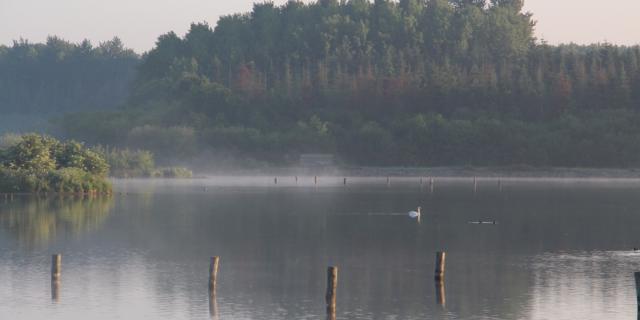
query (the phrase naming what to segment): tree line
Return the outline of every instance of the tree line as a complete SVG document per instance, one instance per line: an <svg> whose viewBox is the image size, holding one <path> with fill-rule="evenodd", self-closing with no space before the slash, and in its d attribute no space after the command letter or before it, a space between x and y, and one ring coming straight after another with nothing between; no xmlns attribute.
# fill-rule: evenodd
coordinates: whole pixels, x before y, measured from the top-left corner
<svg viewBox="0 0 640 320"><path fill-rule="evenodd" d="M23 39L14 42L12 46L0 46L0 111L4 114L25 114L54 115L70 112L111 109L115 106L124 103L130 91L130 86L135 74L135 68L140 60L138 55L130 49L126 49L118 37L102 43L95 47L87 40L77 44L66 41L50 35L45 43L31 43Z"/></svg>
<svg viewBox="0 0 640 320"><path fill-rule="evenodd" d="M348 0L324 0L308 3L292 0L281 6L267 2L254 5L252 12L221 17L214 28L205 23L194 23L183 38L172 32L160 36L154 48L142 56L125 107L117 112L76 114L62 119L57 125L68 135L103 144L147 147L167 156L189 158L202 148L279 163L293 162L299 153L318 152L336 153L348 163L371 165L494 165L522 164L564 166L632 166L640 164L640 131L636 120L640 116L640 48L606 44L552 46L534 36L535 22L532 15L523 11L523 0Z"/></svg>

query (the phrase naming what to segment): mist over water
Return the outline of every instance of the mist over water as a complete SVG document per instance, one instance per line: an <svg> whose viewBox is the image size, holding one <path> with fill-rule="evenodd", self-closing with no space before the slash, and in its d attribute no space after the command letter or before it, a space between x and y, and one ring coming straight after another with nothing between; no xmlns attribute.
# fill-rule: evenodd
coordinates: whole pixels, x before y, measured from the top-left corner
<svg viewBox="0 0 640 320"><path fill-rule="evenodd" d="M327 265L340 266L337 319L627 319L637 316L633 272L640 270L640 255L632 250L640 245L636 226L640 221L639 180L571 179L501 179L502 193L496 179L479 179L475 194L471 178L437 179L432 194L426 178L421 186L418 178L392 178L389 185L386 177L349 178L345 187L343 177L319 177L317 186L313 176L281 177L255 177L216 177L188 180L117 180L114 197L47 199L26 196L0 202L0 319L211 319L207 289L209 256L221 256L215 308L218 319L325 319L324 296ZM433 278L435 251L447 251L446 305L438 304ZM63 253L62 278L57 301L52 301L49 273L50 254ZM422 206L422 220L420 224L405 213ZM498 221L497 225L473 225L470 221Z"/></svg>

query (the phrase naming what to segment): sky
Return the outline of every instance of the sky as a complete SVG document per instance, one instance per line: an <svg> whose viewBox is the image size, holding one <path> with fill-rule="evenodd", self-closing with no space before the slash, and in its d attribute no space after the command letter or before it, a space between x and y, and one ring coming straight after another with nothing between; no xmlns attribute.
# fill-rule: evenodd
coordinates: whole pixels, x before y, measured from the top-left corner
<svg viewBox="0 0 640 320"><path fill-rule="evenodd" d="M77 42L88 39L97 44L117 36L121 38L125 45L141 53L152 48L158 36L169 31L182 35L187 31L191 22L201 22L205 21L214 26L219 16L251 10L254 0L0 0L0 44L10 45L15 40L22 38L34 42L43 42L48 35L55 35L70 41ZM640 0L526 0L525 10L532 12L537 23L536 36L552 44L575 42L579 44L586 44L606 41L614 44L631 45L640 44ZM284 4L287 0L275 0L276 4Z"/></svg>

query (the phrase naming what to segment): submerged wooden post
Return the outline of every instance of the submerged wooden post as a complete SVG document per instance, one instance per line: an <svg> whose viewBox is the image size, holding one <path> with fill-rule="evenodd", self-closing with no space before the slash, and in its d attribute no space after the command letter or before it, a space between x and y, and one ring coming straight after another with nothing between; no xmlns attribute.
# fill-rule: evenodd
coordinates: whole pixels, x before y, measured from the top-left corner
<svg viewBox="0 0 640 320"><path fill-rule="evenodd" d="M338 267L333 266L328 268L327 273L327 282L326 301L327 313L328 317L334 316L332 317L335 318L336 308L336 300L338 281Z"/></svg>
<svg viewBox="0 0 640 320"><path fill-rule="evenodd" d="M209 292L215 294L216 287L217 283L217 277L219 262L219 257L215 256L216 257L211 257L209 272Z"/></svg>
<svg viewBox="0 0 640 320"><path fill-rule="evenodd" d="M444 280L445 270L445 265L446 253L444 252L437 252L436 255L435 276L435 280L438 281L442 281Z"/></svg>

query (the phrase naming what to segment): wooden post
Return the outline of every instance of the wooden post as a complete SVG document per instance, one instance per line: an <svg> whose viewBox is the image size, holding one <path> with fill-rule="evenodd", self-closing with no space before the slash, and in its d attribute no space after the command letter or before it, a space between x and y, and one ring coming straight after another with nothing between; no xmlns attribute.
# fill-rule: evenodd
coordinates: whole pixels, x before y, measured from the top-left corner
<svg viewBox="0 0 640 320"><path fill-rule="evenodd" d="M635 272L634 274L636 286L637 305L638 311L638 316L640 319L640 272Z"/></svg>
<svg viewBox="0 0 640 320"><path fill-rule="evenodd" d="M53 256L52 254L51 267L51 275L52 279L57 279L61 277L61 261L62 255L60 254L54 254Z"/></svg>
<svg viewBox="0 0 640 320"><path fill-rule="evenodd" d="M210 293L215 293L217 282L217 277L219 262L219 257L215 256L216 257L211 257L209 272L209 289Z"/></svg>
<svg viewBox="0 0 640 320"><path fill-rule="evenodd" d="M59 279L57 280L52 279L51 284L51 297L52 301L57 303L58 302L60 301L60 285L61 281Z"/></svg>
<svg viewBox="0 0 640 320"><path fill-rule="evenodd" d="M51 261L51 297L52 301L57 302L59 301L60 295L61 270L61 262L62 254L53 254Z"/></svg>
<svg viewBox="0 0 640 320"><path fill-rule="evenodd" d="M444 252L437 252L436 255L435 276L435 280L438 281L442 281L444 280L445 270L445 263L446 253Z"/></svg>
<svg viewBox="0 0 640 320"><path fill-rule="evenodd" d="M434 187L435 183L434 178L430 178L430 193L434 193Z"/></svg>
<svg viewBox="0 0 640 320"><path fill-rule="evenodd" d="M499 192L502 192L503 191L502 180L500 179L498 179L498 186Z"/></svg>
<svg viewBox="0 0 640 320"><path fill-rule="evenodd" d="M336 308L336 298L338 282L338 267L328 267L327 274L327 284L326 299L327 315L329 316L333 315L333 318L335 318Z"/></svg>
<svg viewBox="0 0 640 320"><path fill-rule="evenodd" d="M276 176L274 179L274 184L278 185L276 184L278 184L278 179Z"/></svg>
<svg viewBox="0 0 640 320"><path fill-rule="evenodd" d="M391 181L389 176L387 176L387 186L390 186L391 185Z"/></svg>
<svg viewBox="0 0 640 320"><path fill-rule="evenodd" d="M343 180L343 183L346 187L347 183L347 179L346 176Z"/></svg>
<svg viewBox="0 0 640 320"><path fill-rule="evenodd" d="M478 184L477 183L477 179L475 176L473 179L473 190L475 194L477 191Z"/></svg>
<svg viewBox="0 0 640 320"><path fill-rule="evenodd" d="M316 176L314 176L314 184L317 185L318 181L318 177Z"/></svg>
<svg viewBox="0 0 640 320"><path fill-rule="evenodd" d="M298 177L296 174L295 179L295 183L298 184Z"/></svg>
<svg viewBox="0 0 640 320"><path fill-rule="evenodd" d="M215 291L210 291L209 294L209 310L211 319L217 320L219 318L218 315L218 308L216 295Z"/></svg>

